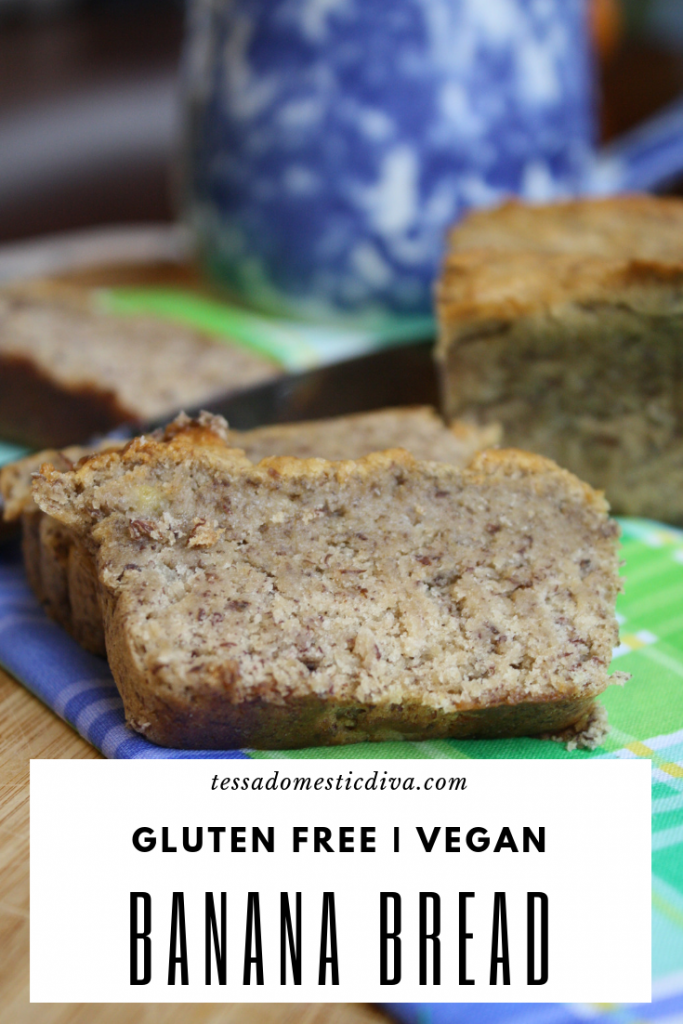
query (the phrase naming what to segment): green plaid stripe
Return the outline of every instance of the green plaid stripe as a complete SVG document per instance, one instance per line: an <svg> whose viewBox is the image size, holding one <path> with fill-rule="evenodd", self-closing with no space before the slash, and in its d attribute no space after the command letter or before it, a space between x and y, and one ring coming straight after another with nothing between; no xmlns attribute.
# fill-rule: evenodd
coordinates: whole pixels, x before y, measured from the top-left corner
<svg viewBox="0 0 683 1024"><path fill-rule="evenodd" d="M97 304L106 311L122 315L145 314L189 325L206 332L217 339L238 343L260 354L268 356L290 370L302 370L364 353L376 348L412 342L415 338L432 336L436 327L431 316L408 317L404 315L388 320L382 315L375 326L347 327L289 321L260 314L196 292L175 288L153 288L131 287L98 290Z"/></svg>

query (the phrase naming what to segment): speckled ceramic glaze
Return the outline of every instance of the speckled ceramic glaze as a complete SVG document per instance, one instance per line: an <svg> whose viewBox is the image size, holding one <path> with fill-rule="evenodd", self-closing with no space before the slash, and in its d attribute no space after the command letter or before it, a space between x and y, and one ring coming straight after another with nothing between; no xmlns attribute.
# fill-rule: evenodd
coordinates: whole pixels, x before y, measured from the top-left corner
<svg viewBox="0 0 683 1024"><path fill-rule="evenodd" d="M428 312L446 228L469 206L490 203L510 192L537 199L578 190L590 159L593 141L592 92L584 0L191 0L185 64L188 132L186 190L188 212L210 271L253 305L278 312L317 316L350 313L379 316Z"/></svg>

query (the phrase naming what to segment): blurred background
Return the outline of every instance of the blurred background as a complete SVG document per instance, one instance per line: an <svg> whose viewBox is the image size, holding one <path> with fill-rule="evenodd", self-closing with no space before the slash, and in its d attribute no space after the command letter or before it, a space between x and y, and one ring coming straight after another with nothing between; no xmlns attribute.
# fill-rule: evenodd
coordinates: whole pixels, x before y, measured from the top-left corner
<svg viewBox="0 0 683 1024"><path fill-rule="evenodd" d="M0 0L0 244L40 234L97 225L172 219L169 171L175 138L176 79L182 38L183 10L179 0Z"/></svg>
<svg viewBox="0 0 683 1024"><path fill-rule="evenodd" d="M0 0L0 244L48 233L108 224L170 221L175 213L171 178L176 132L176 84L181 50L184 12L182 0ZM599 64L601 130L604 141L622 133L683 91L683 0L593 0L594 33ZM681 191L680 181L672 190Z"/></svg>

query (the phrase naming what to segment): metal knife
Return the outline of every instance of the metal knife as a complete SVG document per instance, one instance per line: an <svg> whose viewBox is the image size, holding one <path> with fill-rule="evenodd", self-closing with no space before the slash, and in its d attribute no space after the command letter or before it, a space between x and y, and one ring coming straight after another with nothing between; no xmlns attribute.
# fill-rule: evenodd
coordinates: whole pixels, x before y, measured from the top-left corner
<svg viewBox="0 0 683 1024"><path fill-rule="evenodd" d="M438 407L439 395L432 353L433 337L398 347L390 348L307 372L280 377L269 383L204 402L195 409L184 410L191 415L203 409L224 416L232 428L242 430L273 424L323 418L393 406L430 404ZM162 420L146 426L147 431L173 419L169 415ZM142 432L136 428L130 434Z"/></svg>

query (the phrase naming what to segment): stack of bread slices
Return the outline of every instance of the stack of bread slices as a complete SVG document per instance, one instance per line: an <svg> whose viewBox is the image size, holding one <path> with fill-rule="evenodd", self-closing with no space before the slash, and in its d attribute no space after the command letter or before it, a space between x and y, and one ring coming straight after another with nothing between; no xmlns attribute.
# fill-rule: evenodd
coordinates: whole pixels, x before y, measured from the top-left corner
<svg viewBox="0 0 683 1024"><path fill-rule="evenodd" d="M300 747L374 740L560 733L567 729L594 738L594 697L608 685L607 667L618 635L614 612L618 582L617 530L600 495L551 461L521 452L489 449L497 433L456 424L448 429L430 409L405 409L239 433L208 413L194 421L179 416L165 431L97 452L42 453L2 471L5 517L24 519L24 546L29 576L46 609L91 650L106 651L131 726L156 743L180 747Z"/></svg>

